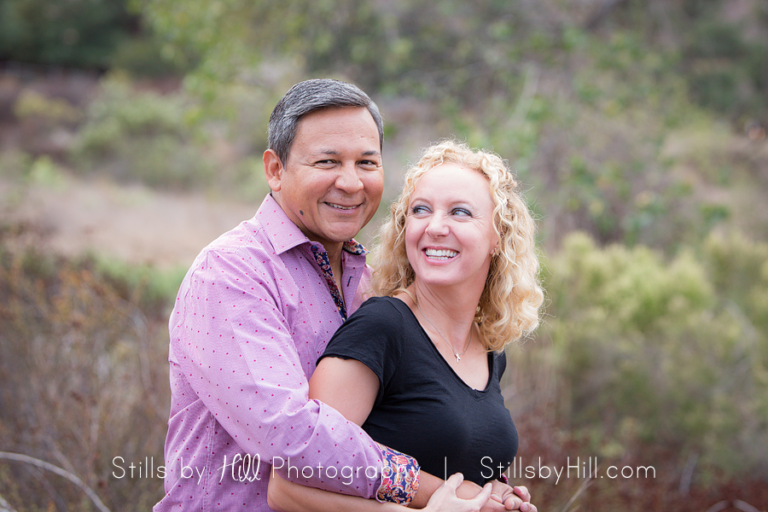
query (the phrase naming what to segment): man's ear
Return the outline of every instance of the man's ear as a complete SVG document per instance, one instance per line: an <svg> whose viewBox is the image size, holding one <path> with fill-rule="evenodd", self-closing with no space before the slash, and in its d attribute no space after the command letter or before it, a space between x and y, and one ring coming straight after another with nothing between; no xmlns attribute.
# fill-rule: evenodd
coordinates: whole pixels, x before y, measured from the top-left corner
<svg viewBox="0 0 768 512"><path fill-rule="evenodd" d="M282 162L274 150L268 148L263 155L263 161L265 176L270 189L274 192L278 192L281 188L281 181L283 170Z"/></svg>

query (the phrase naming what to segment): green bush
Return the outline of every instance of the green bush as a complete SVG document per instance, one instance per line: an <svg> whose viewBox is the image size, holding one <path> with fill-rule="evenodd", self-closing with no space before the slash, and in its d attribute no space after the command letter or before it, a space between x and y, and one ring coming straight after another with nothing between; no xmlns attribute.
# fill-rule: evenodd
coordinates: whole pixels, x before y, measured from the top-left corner
<svg viewBox="0 0 768 512"><path fill-rule="evenodd" d="M137 20L135 16L127 12L125 0L69 0L64 2L55 0L1 0L0 5L0 59L55 65L104 68L109 67L112 53L123 40L127 39Z"/></svg>
<svg viewBox="0 0 768 512"><path fill-rule="evenodd" d="M704 466L733 474L755 470L767 471L768 449L768 325L768 246L736 238L734 242L711 237L705 255L697 257L691 252L683 252L669 261L647 248L614 246L600 249L583 233L567 236L562 252L550 260L546 285L551 302L544 332L551 338L556 362L555 372L562 379L558 392L565 423L577 431L607 433L597 440L597 448L616 452L616 443L628 445L635 441L700 453ZM628 421L637 426L635 439L627 439L622 430Z"/></svg>
<svg viewBox="0 0 768 512"><path fill-rule="evenodd" d="M210 184L213 177L213 165L201 149L200 133L189 120L193 108L181 94L161 95L153 92L134 90L127 80L115 76L102 82L101 96L89 105L86 122L79 132L73 152L74 160L82 171L91 172L98 169L123 182L136 181L157 187L187 189Z"/></svg>
<svg viewBox="0 0 768 512"><path fill-rule="evenodd" d="M144 29L141 17L130 9L130 0L0 0L0 59L35 64L98 69L103 70L118 68L139 76L164 76L181 74L189 69L179 58L174 61L163 58L163 42L153 34ZM186 62L193 63L197 60L192 54L185 54Z"/></svg>

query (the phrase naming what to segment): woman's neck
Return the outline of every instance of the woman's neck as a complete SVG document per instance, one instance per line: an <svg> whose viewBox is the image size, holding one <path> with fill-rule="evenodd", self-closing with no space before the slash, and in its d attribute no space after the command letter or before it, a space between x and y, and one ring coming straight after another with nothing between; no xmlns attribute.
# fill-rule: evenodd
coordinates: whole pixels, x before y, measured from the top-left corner
<svg viewBox="0 0 768 512"><path fill-rule="evenodd" d="M478 291L466 289L460 290L449 287L436 288L423 284L417 279L408 289L415 307L428 322L444 336L455 349L463 347L473 323L477 306L482 292L482 288Z"/></svg>

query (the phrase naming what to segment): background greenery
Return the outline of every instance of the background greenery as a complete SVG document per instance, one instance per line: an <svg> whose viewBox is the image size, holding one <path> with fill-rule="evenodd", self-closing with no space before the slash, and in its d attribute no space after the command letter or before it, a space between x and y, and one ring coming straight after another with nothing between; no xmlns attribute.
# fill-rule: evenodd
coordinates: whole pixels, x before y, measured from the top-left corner
<svg viewBox="0 0 768 512"><path fill-rule="evenodd" d="M541 328L521 349L510 349L506 393L521 434L521 458L561 465L567 456L599 456L605 464L656 465L655 481L530 481L540 510L563 509L582 484L591 485L570 504L596 510L705 509L719 501L740 499L766 507L768 470L768 125L768 4L757 0L521 0L517 1L207 0L0 0L0 59L4 75L16 77L16 89L0 98L0 119L9 126L0 155L0 172L18 196L29 184L55 180L58 173L142 183L164 190L197 191L258 202L267 190L259 171L269 111L290 85L304 78L330 76L358 83L379 103L385 117L387 180L384 204L400 190L400 170L429 142L449 135L498 152L510 161L537 216L547 305ZM104 265L97 257L66 261L17 246L20 239L41 236L34 226L5 225L1 233L0 314L0 448L41 457L79 475L115 510L150 507L163 494L158 481L112 479L112 454L161 459L167 398L163 322L180 276L127 265ZM34 469L15 477L5 462L0 463L0 493L18 510L91 506L78 490ZM64 67L99 77L85 95L71 89L44 91L24 77Z"/></svg>

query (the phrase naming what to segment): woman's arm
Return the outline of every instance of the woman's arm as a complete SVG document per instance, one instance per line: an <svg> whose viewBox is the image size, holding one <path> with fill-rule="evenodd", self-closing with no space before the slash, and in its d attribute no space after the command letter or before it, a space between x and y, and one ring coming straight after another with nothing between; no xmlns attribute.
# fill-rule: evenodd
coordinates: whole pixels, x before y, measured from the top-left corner
<svg viewBox="0 0 768 512"><path fill-rule="evenodd" d="M326 357L320 361L309 383L309 399L317 399L333 407L349 420L360 426L366 420L373 406L379 387L378 377L365 365L357 360ZM286 481L276 475L270 479L268 497L271 508L285 512L341 510L358 511L388 510L391 505L303 486ZM448 492L444 488L439 496L441 502L444 506L463 507L455 510L472 510L477 498L483 495L480 488L470 482L459 482L455 485L459 488L458 494L462 499L456 497L456 492ZM426 506L430 497L440 489L443 480L422 471L420 478L420 487L410 507L421 508ZM505 510L503 506L497 510Z"/></svg>
<svg viewBox="0 0 768 512"><path fill-rule="evenodd" d="M376 501L321 490L289 482L272 473L269 484L268 501L269 507L280 512L301 511L332 511L339 510L359 512L402 512L402 507L393 503L380 503ZM487 484L478 495L471 499L462 499L456 496L457 490L462 484L463 476L459 473L453 475L433 493L423 512L478 512L483 510L484 505L492 503L489 499L491 491L491 484Z"/></svg>
<svg viewBox="0 0 768 512"><path fill-rule="evenodd" d="M309 382L309 398L319 400L332 407L342 414L346 419L360 426L365 422L373 407L379 388L379 380L375 373L363 363L357 360L332 357L326 357L320 361Z"/></svg>

